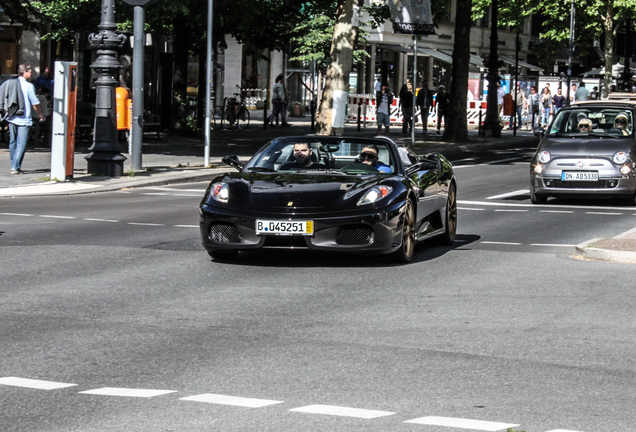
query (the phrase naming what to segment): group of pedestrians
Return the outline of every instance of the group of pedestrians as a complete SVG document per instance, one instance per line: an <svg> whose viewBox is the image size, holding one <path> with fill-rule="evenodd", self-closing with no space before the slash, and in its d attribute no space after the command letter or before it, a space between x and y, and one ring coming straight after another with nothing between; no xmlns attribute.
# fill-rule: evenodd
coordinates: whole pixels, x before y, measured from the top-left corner
<svg viewBox="0 0 636 432"><path fill-rule="evenodd" d="M420 111L420 116L424 134L427 134L429 113L431 109L437 109L437 134L441 133L441 125L445 118L449 105L449 95L446 93L444 84L437 87L437 93L435 96L429 86L428 80L423 81L421 88L416 93L411 79L407 78L406 82L401 88L399 94L398 110L401 111L403 117L402 128L402 133L412 133L413 117L413 103L415 97L415 105ZM393 102L394 97L390 90L387 82L382 82L379 77L375 85L376 101L376 116L378 129L377 134L382 135L382 127L384 127L384 134L388 136L390 129L390 108Z"/></svg>
<svg viewBox="0 0 636 432"><path fill-rule="evenodd" d="M521 85L517 83L515 91L511 94L514 108L513 122L516 120L519 129L521 126L523 113L525 110L532 119L533 127L541 126L546 127L550 124L551 120L566 104L566 97L560 87L557 90L556 94L551 93L550 83L546 83L540 94L539 94L536 86L531 86L529 96L521 89ZM598 88L594 87L593 93L585 88L585 83L580 83L580 85L573 84L571 88L570 102L598 99ZM498 110L500 122L503 125L501 118L505 89L503 89L500 82L498 82Z"/></svg>

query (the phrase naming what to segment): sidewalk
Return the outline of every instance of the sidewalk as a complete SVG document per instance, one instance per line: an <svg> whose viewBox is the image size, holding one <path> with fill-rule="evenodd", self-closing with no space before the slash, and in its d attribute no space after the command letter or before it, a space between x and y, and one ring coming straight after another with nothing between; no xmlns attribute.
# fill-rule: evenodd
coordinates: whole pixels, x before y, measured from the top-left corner
<svg viewBox="0 0 636 432"><path fill-rule="evenodd" d="M23 163L24 174L10 175L8 136L4 142L0 141L0 204L3 197L65 195L120 190L126 188L162 185L210 180L218 173L233 169L221 163L221 157L231 154L236 155L242 160L246 160L268 141L276 137L312 134L310 117L287 117L292 127L270 127L263 129L263 111L250 109L251 121L247 131L229 130L216 130L211 132L210 147L210 167L204 167L205 138L201 137L187 137L162 134L160 141L154 133L145 133L142 151L142 171L135 172L131 171L131 159L125 142L120 143L122 154L128 158L124 164L124 176L115 178L88 175L85 157L92 142L88 141L76 141L76 147L73 180L64 182L49 181L51 162L50 149L29 144ZM469 142L458 144L444 141L431 127L425 136L418 126L413 151L419 154L438 152L452 159L460 157L463 153L495 148L506 149L538 145L538 139L529 131L519 131L513 136L513 130L503 129L501 139L479 137L476 129L469 129ZM636 263L636 227L633 232L623 233L611 239L593 239L576 247L583 257L619 262ZM371 137L376 136L377 128L375 123L369 123L358 132L356 124L346 123L344 135ZM400 125L391 126L391 137L398 145L411 146L411 134L402 134Z"/></svg>

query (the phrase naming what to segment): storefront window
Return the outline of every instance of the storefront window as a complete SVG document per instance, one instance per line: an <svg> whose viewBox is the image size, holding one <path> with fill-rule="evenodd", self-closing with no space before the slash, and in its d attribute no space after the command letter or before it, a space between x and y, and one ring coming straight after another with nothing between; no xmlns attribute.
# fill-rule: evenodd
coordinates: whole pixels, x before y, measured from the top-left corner
<svg viewBox="0 0 636 432"><path fill-rule="evenodd" d="M416 87L420 87L422 85L423 81L428 79L427 74L429 57L422 56L418 55L417 72L417 76L415 80ZM413 55L409 55L408 57L407 76L409 77L413 77Z"/></svg>

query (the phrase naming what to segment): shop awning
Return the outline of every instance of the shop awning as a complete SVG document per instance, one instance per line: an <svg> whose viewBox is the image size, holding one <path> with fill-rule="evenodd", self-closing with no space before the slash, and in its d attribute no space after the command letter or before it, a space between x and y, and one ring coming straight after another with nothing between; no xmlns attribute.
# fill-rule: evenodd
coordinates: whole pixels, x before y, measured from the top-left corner
<svg viewBox="0 0 636 432"><path fill-rule="evenodd" d="M526 68L530 70L543 72L545 70L544 69L534 65L528 63L521 60L518 61L518 66ZM513 66L516 64L515 58L510 56L504 55L499 55L499 57L503 62Z"/></svg>
<svg viewBox="0 0 636 432"><path fill-rule="evenodd" d="M413 53L413 49L410 49L400 45L395 44L376 44L376 47L382 49L398 52L405 53Z"/></svg>
<svg viewBox="0 0 636 432"><path fill-rule="evenodd" d="M452 56L431 48L418 48L418 53L431 57L435 58L443 62L449 63L452 64Z"/></svg>
<svg viewBox="0 0 636 432"><path fill-rule="evenodd" d="M481 57L473 54L470 54L469 64L473 67L479 67L483 68L484 67L483 60ZM452 57L452 50L439 50L439 51Z"/></svg>

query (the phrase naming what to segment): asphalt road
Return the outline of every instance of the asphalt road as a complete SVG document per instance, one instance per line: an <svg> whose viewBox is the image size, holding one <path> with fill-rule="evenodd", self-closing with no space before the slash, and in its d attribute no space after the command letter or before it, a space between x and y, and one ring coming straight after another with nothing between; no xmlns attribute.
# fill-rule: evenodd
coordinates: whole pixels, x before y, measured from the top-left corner
<svg viewBox="0 0 636 432"><path fill-rule="evenodd" d="M632 429L636 412L634 287L632 266L576 259L574 245L591 238L616 235L633 227L636 209L615 201L558 201L542 206L531 206L527 192L529 148L507 152L486 152L455 161L459 183L459 234L454 248L419 246L413 263L405 266L388 265L376 258L296 252L245 253L232 263L212 262L199 245L196 208L206 185L201 183L67 197L0 199L0 318L0 431L382 431L449 432L456 430L487 430L612 432Z"/></svg>

